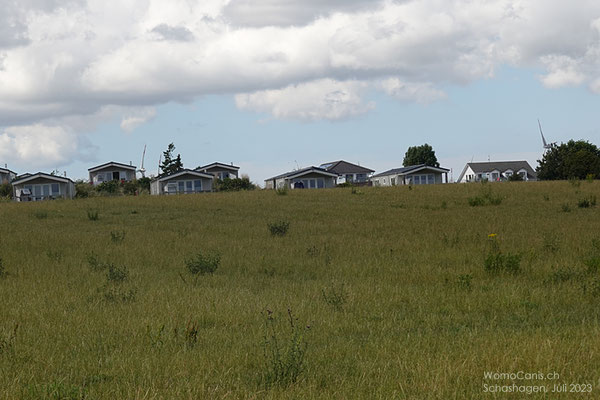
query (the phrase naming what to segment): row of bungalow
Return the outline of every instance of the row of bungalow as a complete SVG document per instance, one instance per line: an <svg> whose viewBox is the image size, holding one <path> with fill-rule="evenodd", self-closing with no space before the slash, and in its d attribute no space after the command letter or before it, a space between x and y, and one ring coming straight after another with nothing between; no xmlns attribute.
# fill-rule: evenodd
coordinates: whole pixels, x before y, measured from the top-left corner
<svg viewBox="0 0 600 400"><path fill-rule="evenodd" d="M331 188L341 184L384 186L441 184L449 182L448 177L449 169L422 164L391 169L377 174L371 169L345 161L339 160L284 173L265 180L265 189L314 189ZM212 192L215 179L238 178L239 166L216 162L193 169L184 169L171 174L152 178L150 185L150 194L155 195L182 194ZM0 169L0 184L11 183L13 188L13 198L17 201L34 201L59 198L73 198L75 194L75 183L65 176L43 173L17 175L6 167ZM537 180L535 172L526 161L505 161L501 162L475 162L467 163L457 180L458 183L484 181L502 181L510 179L513 174L517 174L525 181ZM115 162L109 162L88 169L90 184L96 186L106 182L118 180L124 182L135 180L138 171L134 165Z"/></svg>

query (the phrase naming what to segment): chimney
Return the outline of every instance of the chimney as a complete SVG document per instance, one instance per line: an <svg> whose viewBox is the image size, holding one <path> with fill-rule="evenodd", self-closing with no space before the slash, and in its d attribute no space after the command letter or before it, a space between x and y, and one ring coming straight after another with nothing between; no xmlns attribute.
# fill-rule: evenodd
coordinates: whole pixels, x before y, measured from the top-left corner
<svg viewBox="0 0 600 400"><path fill-rule="evenodd" d="M65 170L64 172L64 176L66 179L67 175L67 173Z"/></svg>

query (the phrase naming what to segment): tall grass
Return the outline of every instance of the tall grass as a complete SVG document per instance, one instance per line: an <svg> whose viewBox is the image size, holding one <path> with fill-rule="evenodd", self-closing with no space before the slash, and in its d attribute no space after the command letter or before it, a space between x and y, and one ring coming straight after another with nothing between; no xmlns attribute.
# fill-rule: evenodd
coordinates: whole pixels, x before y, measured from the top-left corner
<svg viewBox="0 0 600 400"><path fill-rule="evenodd" d="M160 399L231 398L295 399L300 398L481 398L485 371L557 371L561 383L593 383L596 391L600 353L593 351L600 343L600 236L598 207L578 207L578 200L600 195L600 181L575 186L565 182L488 183L498 204L473 208L467 199L482 196L482 184L373 188L361 188L362 195L352 196L345 189L291 190L283 197L267 191L156 197L95 198L28 204L0 203L0 256L8 275L0 281L0 360L0 398ZM491 233L496 234L502 254L520 255L518 273L489 273L484 267ZM220 254L217 272L200 277L193 286L185 263L199 254ZM267 224L274 221L289 221L291 230L283 238L273 238ZM288 308L294 311L294 332L286 318ZM265 322L265 308L281 318ZM90 222L88 210L96 210L102 217ZM561 212L561 205L570 204L570 212ZM128 232L122 241L116 232Z"/></svg>

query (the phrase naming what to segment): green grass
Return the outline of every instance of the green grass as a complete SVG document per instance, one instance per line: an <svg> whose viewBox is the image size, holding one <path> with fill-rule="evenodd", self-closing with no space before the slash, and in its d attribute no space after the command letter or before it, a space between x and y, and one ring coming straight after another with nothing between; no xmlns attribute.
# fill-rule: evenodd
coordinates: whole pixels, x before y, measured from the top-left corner
<svg viewBox="0 0 600 400"><path fill-rule="evenodd" d="M487 184L502 203L474 208L467 199L482 196L481 184L372 188L361 188L359 197L346 188L326 190L290 190L285 197L266 191L155 197L102 198L22 204L0 203L0 256L3 272L0 282L0 399L138 399L257 398L276 399L319 398L443 399L504 398L482 393L483 384L506 383L484 380L484 372L559 372L559 383L593 383L596 398L600 389L600 321L600 209L578 207L579 200L600 195L600 182L578 186L557 182ZM500 254L519 255L519 273L490 273L484 266L490 250L490 233ZM185 263L198 254L219 254L218 270L192 277ZM290 228L284 236L272 236L269 226L274 221L286 221ZM517 384L538 384L547 382L521 381ZM101 218L89 219L89 209Z"/></svg>

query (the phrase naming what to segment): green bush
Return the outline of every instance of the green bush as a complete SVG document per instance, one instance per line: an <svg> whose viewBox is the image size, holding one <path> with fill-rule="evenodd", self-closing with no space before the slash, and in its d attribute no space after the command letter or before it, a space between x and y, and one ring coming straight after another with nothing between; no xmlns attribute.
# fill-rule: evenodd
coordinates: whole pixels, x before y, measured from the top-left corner
<svg viewBox="0 0 600 400"><path fill-rule="evenodd" d="M249 177L243 177L241 178L226 178L223 180L218 179L215 183L215 191L233 191L250 190L254 190L257 186L251 183Z"/></svg>
<svg viewBox="0 0 600 400"><path fill-rule="evenodd" d="M87 198L93 196L94 192L94 187L90 183L79 180L75 182L75 197L78 198Z"/></svg>
<svg viewBox="0 0 600 400"><path fill-rule="evenodd" d="M197 253L196 255L190 258L185 261L188 271L192 274L197 276L198 275L211 274L215 272L219 266L221 258L218 253L208 254Z"/></svg>
<svg viewBox="0 0 600 400"><path fill-rule="evenodd" d="M6 184L0 184L0 197L12 198L12 185L8 183L4 183Z"/></svg>
<svg viewBox="0 0 600 400"><path fill-rule="evenodd" d="M595 206L597 201L595 195L590 195L590 196L583 198L578 201L578 207L581 208L588 208L593 207Z"/></svg>
<svg viewBox="0 0 600 400"><path fill-rule="evenodd" d="M290 225L288 221L278 221L276 222L268 223L268 228L272 236L282 236L286 235Z"/></svg>

